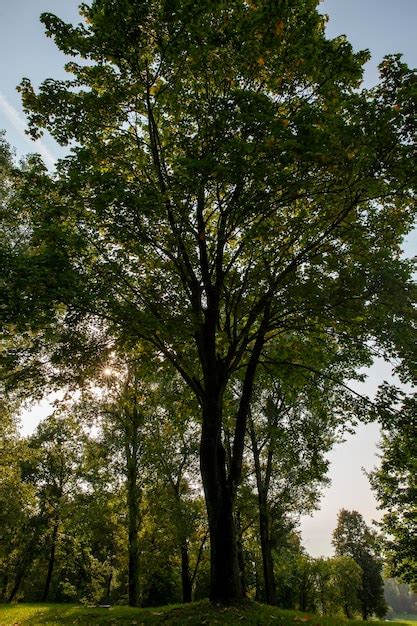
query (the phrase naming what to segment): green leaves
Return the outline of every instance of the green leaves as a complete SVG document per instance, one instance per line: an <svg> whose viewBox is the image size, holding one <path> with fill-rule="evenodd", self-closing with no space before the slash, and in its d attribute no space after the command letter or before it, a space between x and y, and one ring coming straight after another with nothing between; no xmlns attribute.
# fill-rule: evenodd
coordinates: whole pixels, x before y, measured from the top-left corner
<svg viewBox="0 0 417 626"><path fill-rule="evenodd" d="M415 557L416 545L416 508L417 486L416 480L417 470L417 425L415 415L415 396L405 397L396 390L387 387L382 402L392 392L395 396L397 413L384 420L384 428L381 446L381 465L370 474L370 481L380 505L385 512L380 526L384 534L383 547L387 561L387 569L390 574L410 584L413 589L417 588L417 574Z"/></svg>
<svg viewBox="0 0 417 626"><path fill-rule="evenodd" d="M379 617L385 615L387 609L383 593L383 582L381 574L382 563L379 555L377 535L366 524L362 516L356 511L349 511L342 509L338 515L338 523L333 533L333 543L337 556L344 556L351 557L362 569L362 582L359 594L362 615L364 620L373 614Z"/></svg>

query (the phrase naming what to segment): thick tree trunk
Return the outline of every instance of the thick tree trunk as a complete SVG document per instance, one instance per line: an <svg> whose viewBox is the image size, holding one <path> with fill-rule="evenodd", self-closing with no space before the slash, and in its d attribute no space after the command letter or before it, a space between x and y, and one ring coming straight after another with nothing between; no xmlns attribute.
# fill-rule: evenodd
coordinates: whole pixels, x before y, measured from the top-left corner
<svg viewBox="0 0 417 626"><path fill-rule="evenodd" d="M211 564L210 597L211 601L226 604L241 601L242 593L238 561L237 536L233 513L234 495L226 476L225 452L220 439L220 423L215 420L212 415L204 415L200 451L200 458L201 472L205 495L209 526L211 553Z"/></svg>
<svg viewBox="0 0 417 626"><path fill-rule="evenodd" d="M222 363L218 360L216 346L216 327L219 310L219 290L214 294L210 288L210 281L208 268L206 263L204 273L206 282L207 304L203 329L197 339L204 380L204 394L202 399L203 417L200 451L200 465L209 525L211 557L210 600L228 605L243 600L239 566L236 525L234 517L234 508L236 492L241 479L244 444L247 422L256 370L264 342L270 308L266 300L262 321L246 369L243 381L241 396L237 413L229 471L229 476L227 472L225 450L221 440L222 428L222 413L223 397L226 381Z"/></svg>
<svg viewBox="0 0 417 626"><path fill-rule="evenodd" d="M181 546L181 569L182 591L182 595L183 603L188 603L192 601L192 583L189 562L189 558L188 545L186 539Z"/></svg>
<svg viewBox="0 0 417 626"><path fill-rule="evenodd" d="M49 557L47 574L43 593L42 597L42 601L46 602L48 598L52 577L55 561L56 546L58 531L59 524L55 522L52 535L50 553Z"/></svg>

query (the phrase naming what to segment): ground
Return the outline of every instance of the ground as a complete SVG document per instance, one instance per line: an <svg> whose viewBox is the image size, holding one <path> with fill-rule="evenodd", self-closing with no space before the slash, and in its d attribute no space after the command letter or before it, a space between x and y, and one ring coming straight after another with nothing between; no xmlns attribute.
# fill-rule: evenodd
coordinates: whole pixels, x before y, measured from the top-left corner
<svg viewBox="0 0 417 626"><path fill-rule="evenodd" d="M255 603L248 603L242 606L226 608L211 605L206 601L183 605L178 605L159 608L138 609L122 606L107 608L91 608L68 604L25 604L0 605L0 626L12 626L41 625L47 626L64 625L90 626L113 625L128 625L169 624L175 626L205 624L209 626L219 624L240 624L285 626L289 625L300 626L304 623L308 626L363 626L365 622L331 617L324 617L283 610ZM395 626L404 626L414 622L405 620L395 622ZM371 626L388 626L386 621L373 621Z"/></svg>

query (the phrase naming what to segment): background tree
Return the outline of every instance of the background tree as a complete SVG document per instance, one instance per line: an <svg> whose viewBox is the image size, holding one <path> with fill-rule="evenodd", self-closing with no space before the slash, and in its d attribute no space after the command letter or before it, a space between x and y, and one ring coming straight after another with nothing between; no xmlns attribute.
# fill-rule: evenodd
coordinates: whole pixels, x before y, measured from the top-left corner
<svg viewBox="0 0 417 626"><path fill-rule="evenodd" d="M32 536L29 540L37 551L38 560L45 553L47 564L41 598L46 601L48 597L55 565L57 547L60 539L60 529L66 505L76 490L80 477L79 473L82 456L82 430L72 415L61 414L57 411L51 416L40 423L35 433L28 441L28 447L33 452L29 462L23 464L22 473L24 481L35 486L38 512L36 513L35 526ZM33 558L32 549L29 545L22 555L22 561L16 579L15 587L17 592L17 587L26 571L28 558Z"/></svg>
<svg viewBox="0 0 417 626"><path fill-rule="evenodd" d="M15 486L17 496L23 488L28 497L27 503L15 502L22 507L20 515L21 523L14 529L19 539L15 546L11 546L11 555L14 560L13 582L8 575L10 582L7 597L8 601L12 601L18 593L25 579L34 567L38 567L37 580L44 580L42 593L37 587L37 596L47 600L55 564L57 547L60 537L60 528L66 505L71 498L79 480L77 472L81 461L82 447L81 431L71 416L61 415L56 413L39 425L34 435L16 446L10 446L7 455L21 451L11 462L9 468L14 474L17 481ZM13 507L7 503L5 511L13 512Z"/></svg>
<svg viewBox="0 0 417 626"><path fill-rule="evenodd" d="M31 454L24 439L19 436L17 420L11 407L3 401L0 404L0 555L0 574L1 578L0 597L6 600L11 589L11 585L16 573L16 568L20 559L22 546L25 542L25 535L30 531L31 523L36 513L36 492L34 487L23 480L21 469L23 463L27 463L30 458Z"/></svg>
<svg viewBox="0 0 417 626"><path fill-rule="evenodd" d="M302 546L300 537L292 528L285 540L281 542L279 549L275 551L274 560L274 569L277 586L277 605L284 608L295 608L301 605L301 585L302 577L301 573L306 555L304 548Z"/></svg>
<svg viewBox="0 0 417 626"><path fill-rule="evenodd" d="M114 474L112 465L106 465L107 458L97 440L89 440L86 446L83 465L83 489L77 492L66 510L66 515L62 525L62 532L65 536L65 542L60 542L57 563L57 583L53 591L53 600L63 602L71 601L108 604L127 601L127 568L128 564L125 495L120 485L120 476Z"/></svg>
<svg viewBox="0 0 417 626"><path fill-rule="evenodd" d="M145 470L143 461L149 415L146 409L149 396L145 370L141 369L139 360L131 356L114 356L103 371L103 376L107 381L101 391L103 395L101 399L95 394L81 410L85 411L88 419L88 414L95 413L97 417L103 446L106 450L108 462L112 465L116 473L124 475L124 484L126 495L126 501L128 536L128 600L130 606L140 606L139 569L140 550L139 541L139 533L141 521L141 510L142 494L145 482Z"/></svg>
<svg viewBox="0 0 417 626"><path fill-rule="evenodd" d="M389 616L393 613L404 613L417 614L417 594L413 592L409 585L397 582L395 579L386 579L384 582L385 597L389 608Z"/></svg>
<svg viewBox="0 0 417 626"><path fill-rule="evenodd" d="M193 398L180 379L169 370L160 368L158 382L154 386L153 411L154 415L147 439L146 455L152 474L152 486L158 485L162 493L157 498L163 500L181 559L181 581L183 602L190 602L207 539L206 517L201 508L201 484L198 478L198 426L195 419L198 409Z"/></svg>
<svg viewBox="0 0 417 626"><path fill-rule="evenodd" d="M263 379L265 389L258 388L257 399L252 402L248 428L252 450L259 510L259 528L263 566L265 595L267 603L276 604L276 585L274 573L273 550L279 540L278 526L286 518L294 518L303 513L311 511L317 503L320 487L324 484L327 465L324 455L330 448L334 440L335 421L321 408L322 413L314 410L313 389L293 387L292 392L285 388L277 381L270 381L268 387Z"/></svg>
<svg viewBox="0 0 417 626"><path fill-rule="evenodd" d="M389 574L408 583L417 591L417 441L416 396L404 398L404 394L388 387L381 395L380 400L386 402L386 395L395 394L397 406L402 401L402 405L395 415L389 414L383 421L384 430L380 446L381 452L381 465L370 474L371 484L378 499L380 507L385 511L380 527L384 535L383 546Z"/></svg>
<svg viewBox="0 0 417 626"><path fill-rule="evenodd" d="M201 410L200 464L208 514L211 552L211 599L225 602L241 598L234 506L241 477L247 419L257 368L265 347L281 334L287 336L289 353L285 360L300 366L301 356L296 350L304 336L362 348L364 364L368 364L376 344L388 356L405 356L409 337L398 330L407 326L410 266L398 256L399 244L412 223L414 171L412 161L414 123L413 74L396 58L387 59L381 67L381 84L372 91L358 91L366 53L355 54L344 39L327 40L316 0L249 4L240 0L227 3L139 3L132 0L97 0L81 9L86 22L74 28L48 13L42 19L61 50L83 60L65 66L75 77L66 81L46 80L37 95L27 79L20 86L34 137L47 128L60 143L74 146L53 180L36 163L25 175L15 203L30 214L29 242L16 253L6 246L10 325L14 310L23 329L31 329L18 349L9 354L10 383L29 368L49 378L59 364L67 373L79 360L86 365L111 343L131 348L144 339L178 370L197 397ZM241 384L228 465L222 438L225 399L238 374Z"/></svg>
<svg viewBox="0 0 417 626"><path fill-rule="evenodd" d="M332 583L332 602L334 607L344 613L348 619L352 619L356 613L359 613L361 608L360 603L360 597L362 585L362 579L363 573L361 568L353 558L348 556L337 556L329 560L331 569Z"/></svg>
<svg viewBox="0 0 417 626"><path fill-rule="evenodd" d="M345 556L350 557L362 568L362 581L360 595L361 612L364 621L373 614L383 618L387 610L384 598L382 574L382 562L378 553L379 547L376 534L369 529L365 523L362 516L356 511L349 511L342 509L338 515L338 522L333 534L333 544L335 548L336 556Z"/></svg>

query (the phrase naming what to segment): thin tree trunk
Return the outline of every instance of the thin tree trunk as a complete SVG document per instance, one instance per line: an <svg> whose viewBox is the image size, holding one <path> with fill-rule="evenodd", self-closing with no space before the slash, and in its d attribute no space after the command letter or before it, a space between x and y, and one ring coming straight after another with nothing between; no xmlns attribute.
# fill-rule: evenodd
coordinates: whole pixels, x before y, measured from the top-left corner
<svg viewBox="0 0 417 626"><path fill-rule="evenodd" d="M259 450L254 426L251 419L249 420L251 441L254 460L255 472L257 486L258 498L259 526L264 580L265 600L267 604L274 605L277 603L276 590L276 586L270 534L270 527L269 510L267 497L269 480L266 478L263 482ZM270 476L271 455L268 455L267 469L266 474Z"/></svg>
<svg viewBox="0 0 417 626"><path fill-rule="evenodd" d="M3 582L2 586L1 599L6 598L8 583L9 581L8 572L6 571L3 577Z"/></svg>
<svg viewBox="0 0 417 626"><path fill-rule="evenodd" d="M301 583L300 594L299 606L299 610L302 612L306 612L307 610L308 599L308 595L304 578L303 579Z"/></svg>
<svg viewBox="0 0 417 626"><path fill-rule="evenodd" d="M242 595L245 599L247 594L246 581L246 571L244 555L243 548L243 538L241 526L240 515L239 510L236 517L237 521L237 538L238 560L241 584Z"/></svg>
<svg viewBox="0 0 417 626"><path fill-rule="evenodd" d="M183 603L188 603L192 601L192 583L190 571L188 545L186 539L181 546L181 569L182 591L182 597Z"/></svg>
<svg viewBox="0 0 417 626"><path fill-rule="evenodd" d="M42 597L42 601L46 602L48 598L52 577L55 561L56 546L58 531L59 524L56 522L53 528L49 560L48 563L48 567L43 594Z"/></svg>
<svg viewBox="0 0 417 626"><path fill-rule="evenodd" d="M107 578L106 591L106 602L109 603L110 601L111 592L111 588L113 576L113 571L111 571Z"/></svg>
<svg viewBox="0 0 417 626"><path fill-rule="evenodd" d="M256 561L255 566L255 601L260 602L264 599L262 597L261 578L258 566L258 561Z"/></svg>
<svg viewBox="0 0 417 626"><path fill-rule="evenodd" d="M262 554L265 594L266 604L274 605L277 603L276 594L276 586L272 553L269 526L269 514L266 501L261 496L259 499L259 519L260 537Z"/></svg>
<svg viewBox="0 0 417 626"><path fill-rule="evenodd" d="M188 541L185 531L184 523L180 490L181 476L181 468L175 482L170 475L169 479L176 503L177 511L177 529L180 547L181 557L181 570L182 592L182 599L183 603L190 603L192 600L192 592L193 580L190 569Z"/></svg>
<svg viewBox="0 0 417 626"><path fill-rule="evenodd" d="M197 575L203 552L205 543L206 543L208 535L209 535L209 531L206 531L206 532L200 544L199 550L198 553L193 572L191 576L191 584L192 588L193 588Z"/></svg>
<svg viewBox="0 0 417 626"><path fill-rule="evenodd" d="M135 607L139 605L139 544L138 539L139 517L139 496L137 484L137 468L135 459L130 459L128 466L127 494L128 514L128 596L129 606Z"/></svg>
<svg viewBox="0 0 417 626"><path fill-rule="evenodd" d="M368 610L366 604L362 604L362 618L365 622L368 618Z"/></svg>
<svg viewBox="0 0 417 626"><path fill-rule="evenodd" d="M125 445L126 462L127 494L128 524L128 598L129 606L138 607L140 602L139 583L139 542L138 535L140 520L140 512L141 490L139 483L140 435L140 429L142 418L137 406L138 382L136 371L131 372L133 379L133 394L128 398L129 404L123 409L124 415Z"/></svg>
<svg viewBox="0 0 417 626"><path fill-rule="evenodd" d="M35 547L37 543L38 539L38 535L36 532L34 538L32 538L23 554L22 558L18 567L13 587L7 600L8 604L9 603L13 602L18 592L23 579L26 573L34 558Z"/></svg>
<svg viewBox="0 0 417 626"><path fill-rule="evenodd" d="M7 602L9 603L13 602L14 599L19 590L22 581L26 570L27 569L22 567L22 569L21 567L16 575L14 584L11 592L8 598Z"/></svg>

